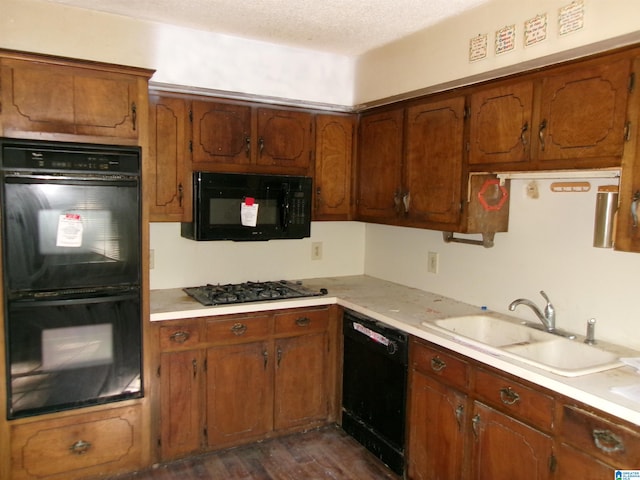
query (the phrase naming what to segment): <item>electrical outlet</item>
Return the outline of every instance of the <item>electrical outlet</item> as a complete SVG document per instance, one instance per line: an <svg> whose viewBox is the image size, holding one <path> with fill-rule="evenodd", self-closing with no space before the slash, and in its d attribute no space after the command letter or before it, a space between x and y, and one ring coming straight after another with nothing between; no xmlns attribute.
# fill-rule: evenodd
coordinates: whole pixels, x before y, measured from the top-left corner
<svg viewBox="0 0 640 480"><path fill-rule="evenodd" d="M314 260L321 260L323 252L322 251L322 242L313 242L312 244L311 255L311 259Z"/></svg>
<svg viewBox="0 0 640 480"><path fill-rule="evenodd" d="M436 274L438 273L439 265L439 254L436 252L428 252L427 265L427 272Z"/></svg>

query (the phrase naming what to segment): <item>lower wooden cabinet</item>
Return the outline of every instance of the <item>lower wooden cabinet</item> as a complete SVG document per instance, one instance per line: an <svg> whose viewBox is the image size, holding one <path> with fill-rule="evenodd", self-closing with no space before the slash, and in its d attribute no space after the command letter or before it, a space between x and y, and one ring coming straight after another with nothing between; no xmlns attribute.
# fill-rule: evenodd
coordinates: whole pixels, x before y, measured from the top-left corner
<svg viewBox="0 0 640 480"><path fill-rule="evenodd" d="M494 369L420 339L413 338L411 342L408 423L407 478L413 480L484 480L507 479L530 480L575 479L596 480L613 479L616 470L637 469L640 456L640 431L638 427L548 390Z"/></svg>
<svg viewBox="0 0 640 480"><path fill-rule="evenodd" d="M159 453L162 459L176 458L189 454L247 443L283 433L314 427L335 419L336 347L335 307L315 307L244 315L198 318L164 322L158 330L160 349L160 417L161 429Z"/></svg>
<svg viewBox="0 0 640 480"><path fill-rule="evenodd" d="M74 415L48 420L39 420L11 425L11 446L12 480L46 479L51 480L69 480L117 474L142 468L141 451L142 435L140 406L129 406L110 409L87 414Z"/></svg>

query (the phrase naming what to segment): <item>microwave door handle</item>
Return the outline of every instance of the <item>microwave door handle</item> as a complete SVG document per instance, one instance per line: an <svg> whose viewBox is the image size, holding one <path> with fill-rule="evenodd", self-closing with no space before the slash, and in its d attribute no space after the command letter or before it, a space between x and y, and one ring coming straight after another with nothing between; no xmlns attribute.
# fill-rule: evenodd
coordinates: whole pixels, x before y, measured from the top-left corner
<svg viewBox="0 0 640 480"><path fill-rule="evenodd" d="M290 222L290 207L289 196L288 191L285 190L282 195L281 212L281 226L284 232L288 229Z"/></svg>

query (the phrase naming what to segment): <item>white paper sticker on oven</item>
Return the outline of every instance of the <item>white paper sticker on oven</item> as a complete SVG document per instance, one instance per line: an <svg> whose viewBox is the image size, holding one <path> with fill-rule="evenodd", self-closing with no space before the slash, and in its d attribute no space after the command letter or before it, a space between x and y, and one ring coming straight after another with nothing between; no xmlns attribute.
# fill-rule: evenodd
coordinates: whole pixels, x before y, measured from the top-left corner
<svg viewBox="0 0 640 480"><path fill-rule="evenodd" d="M259 204L255 203L255 199L247 196L241 205L241 223L243 226L256 227L257 223L258 211Z"/></svg>
<svg viewBox="0 0 640 480"><path fill-rule="evenodd" d="M79 214L66 213L59 216L56 240L56 247L82 247L83 227L82 220Z"/></svg>

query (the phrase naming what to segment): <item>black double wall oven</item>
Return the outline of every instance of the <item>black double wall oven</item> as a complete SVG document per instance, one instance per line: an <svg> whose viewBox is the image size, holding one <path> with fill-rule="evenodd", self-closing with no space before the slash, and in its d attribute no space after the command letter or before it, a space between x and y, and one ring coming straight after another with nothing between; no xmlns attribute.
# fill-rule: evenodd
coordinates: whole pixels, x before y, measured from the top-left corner
<svg viewBox="0 0 640 480"><path fill-rule="evenodd" d="M142 396L141 359L141 228L140 148L9 139L0 139L4 319L6 348L7 416L12 419Z"/></svg>

